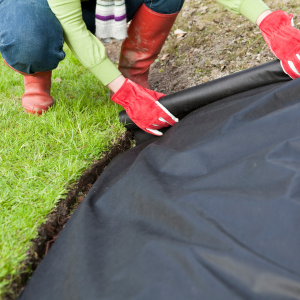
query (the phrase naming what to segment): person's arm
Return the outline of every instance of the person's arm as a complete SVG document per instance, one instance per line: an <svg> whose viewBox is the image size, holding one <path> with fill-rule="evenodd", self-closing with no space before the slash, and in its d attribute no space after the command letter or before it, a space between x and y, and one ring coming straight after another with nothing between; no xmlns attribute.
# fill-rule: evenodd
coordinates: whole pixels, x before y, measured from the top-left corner
<svg viewBox="0 0 300 300"><path fill-rule="evenodd" d="M268 15L272 13L272 11L270 10L268 10L264 12L258 17L256 22L257 26L261 26L260 25L264 18L268 16Z"/></svg>
<svg viewBox="0 0 300 300"><path fill-rule="evenodd" d="M269 8L262 0L215 0L225 7L230 11L236 14L240 14L244 16L254 23L255 25L259 16L264 12L270 9Z"/></svg>
<svg viewBox="0 0 300 300"><path fill-rule="evenodd" d="M83 65L93 73L103 84L108 86L115 94L112 98L113 101L123 106L133 121L142 129L149 133L156 135L163 135L157 130L174 124L179 121L165 108L158 101L163 95L150 90L145 89L129 80L124 78L119 71L107 57L105 48L99 40L91 33L87 29L82 17L81 0L48 0L49 6L60 22L63 28L65 40L71 50Z"/></svg>
<svg viewBox="0 0 300 300"><path fill-rule="evenodd" d="M248 18L249 20L258 25L269 48L272 52L280 61L284 72L292 78L295 79L300 77L300 31L293 27L293 16L289 15L285 12L280 10L272 12L262 0L216 0L221 4L231 11L237 14L241 14Z"/></svg>
<svg viewBox="0 0 300 300"><path fill-rule="evenodd" d="M64 38L70 49L83 65L88 69L105 85L109 84L121 75L119 71L115 66L108 58L106 54L105 48L102 44L92 33L88 31L82 17L81 0L48 0L49 6L60 22L64 32Z"/></svg>

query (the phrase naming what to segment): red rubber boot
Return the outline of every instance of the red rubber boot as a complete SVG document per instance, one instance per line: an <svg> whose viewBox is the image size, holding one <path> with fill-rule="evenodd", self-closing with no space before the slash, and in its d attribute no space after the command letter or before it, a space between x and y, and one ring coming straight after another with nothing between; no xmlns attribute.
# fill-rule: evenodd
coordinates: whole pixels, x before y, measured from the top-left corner
<svg viewBox="0 0 300 300"><path fill-rule="evenodd" d="M149 89L148 77L150 65L152 64L160 52L165 41L172 27L179 12L167 15L154 12L144 4L143 4L135 14L133 19L128 29L128 36L124 41L122 45L119 66L120 72L127 78L142 86Z"/></svg>
<svg viewBox="0 0 300 300"><path fill-rule="evenodd" d="M47 111L49 107L53 104L53 99L50 94L51 86L51 79L52 71L40 72L35 73L31 75L21 72L16 70L6 63L5 59L5 62L10 68L24 76L24 80L25 92L22 97L22 105L25 111L25 112L33 114L41 115L45 111Z"/></svg>
<svg viewBox="0 0 300 300"><path fill-rule="evenodd" d="M51 86L51 79L52 71L45 72L38 72L32 75L28 75L24 76L25 92L22 97L22 105L26 112L28 113L40 115L45 111L46 111L51 107L53 103L53 99L50 94Z"/></svg>

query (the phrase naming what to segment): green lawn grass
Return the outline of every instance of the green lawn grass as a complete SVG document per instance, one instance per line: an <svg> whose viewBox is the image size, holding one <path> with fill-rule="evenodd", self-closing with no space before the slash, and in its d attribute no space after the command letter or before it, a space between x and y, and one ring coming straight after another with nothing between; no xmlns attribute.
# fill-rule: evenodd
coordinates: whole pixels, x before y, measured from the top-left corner
<svg viewBox="0 0 300 300"><path fill-rule="evenodd" d="M97 79L82 66L65 46L67 57L52 74L52 95L55 100L55 105L47 112L40 117L24 114L21 104L21 97L24 91L23 82L23 76L9 69L1 59L0 64L0 230L0 300L8 290L12 278L20 273L22 263L26 258L26 252L31 248L31 240L37 236L37 229L44 221L51 210L66 191L68 186L79 178L83 171L102 155L125 130L118 121L118 113L122 108L109 100L109 91Z"/></svg>

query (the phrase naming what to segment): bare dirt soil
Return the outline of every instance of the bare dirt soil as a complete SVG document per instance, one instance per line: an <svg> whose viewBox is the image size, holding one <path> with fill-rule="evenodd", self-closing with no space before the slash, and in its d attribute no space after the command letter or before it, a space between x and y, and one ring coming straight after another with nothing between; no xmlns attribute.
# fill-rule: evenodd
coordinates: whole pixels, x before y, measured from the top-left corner
<svg viewBox="0 0 300 300"><path fill-rule="evenodd" d="M162 93L169 94L252 67L271 61L276 59L270 51L265 43L258 27L242 16L236 15L230 12L214 0L186 0L182 10L179 14L175 23L166 41L158 58L152 65L150 69L149 81L151 88ZM264 2L269 5L272 10L282 9L286 9L288 13L293 13L296 25L300 20L300 5L298 1L274 0L268 0ZM113 42L106 46L108 56L113 62L118 63L119 55L122 42ZM187 33L180 38L174 33L177 28Z"/></svg>

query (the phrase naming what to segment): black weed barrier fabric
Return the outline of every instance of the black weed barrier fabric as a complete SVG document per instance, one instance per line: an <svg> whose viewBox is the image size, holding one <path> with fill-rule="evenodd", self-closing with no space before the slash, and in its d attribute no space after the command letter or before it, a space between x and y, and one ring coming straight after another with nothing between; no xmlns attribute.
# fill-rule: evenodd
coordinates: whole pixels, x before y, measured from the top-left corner
<svg viewBox="0 0 300 300"><path fill-rule="evenodd" d="M235 95L201 108L191 113L173 127L161 139L133 148L113 160L95 184L84 201L75 212L50 251L32 277L19 300L94 300L98 299L171 300L195 299L208 300L246 300L250 299L275 300L300 299L300 79L271 85Z"/></svg>
<svg viewBox="0 0 300 300"><path fill-rule="evenodd" d="M248 69L223 77L168 95L159 99L159 102L171 112L175 116L180 119L181 119L189 113L197 109L230 96L271 84L292 80L289 76L282 71L280 60L276 60L271 62ZM121 111L119 115L119 119L127 129L132 131L136 144L139 145L154 138L152 135L138 128L130 119L125 111ZM160 130L164 133L169 129L167 128Z"/></svg>

